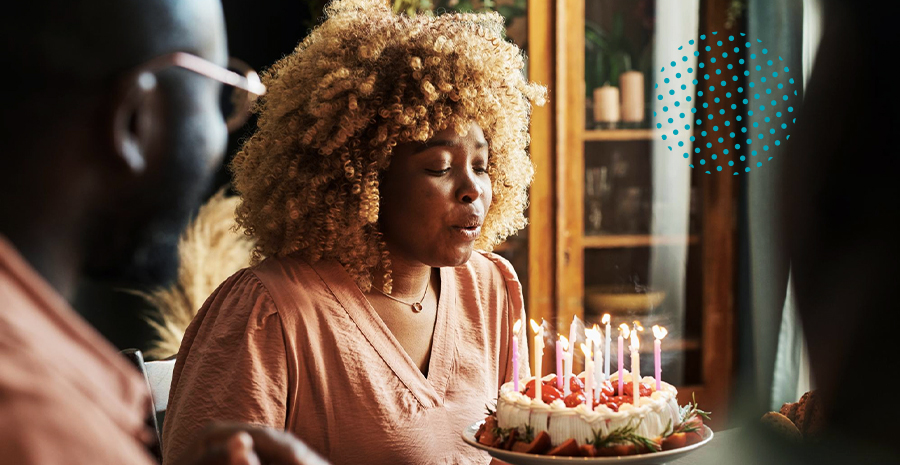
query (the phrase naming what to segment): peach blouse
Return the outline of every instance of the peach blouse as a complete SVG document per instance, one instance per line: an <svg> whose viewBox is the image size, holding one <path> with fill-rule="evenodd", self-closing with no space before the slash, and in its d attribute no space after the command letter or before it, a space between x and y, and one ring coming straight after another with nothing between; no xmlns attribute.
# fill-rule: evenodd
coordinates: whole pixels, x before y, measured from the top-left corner
<svg viewBox="0 0 900 465"><path fill-rule="evenodd" d="M249 422L289 430L335 464L489 463L489 457L461 441L463 428L484 418L485 406L496 397L500 384L512 378L511 328L515 320L524 317L521 286L510 264L496 254L474 253L466 265L439 269L441 286L427 378L413 362L340 264L327 259L310 265L297 257L269 258L256 267L241 270L223 283L204 305L186 331L177 359L163 435L164 463L173 463L210 420ZM526 337L520 342L521 377L528 374Z"/></svg>

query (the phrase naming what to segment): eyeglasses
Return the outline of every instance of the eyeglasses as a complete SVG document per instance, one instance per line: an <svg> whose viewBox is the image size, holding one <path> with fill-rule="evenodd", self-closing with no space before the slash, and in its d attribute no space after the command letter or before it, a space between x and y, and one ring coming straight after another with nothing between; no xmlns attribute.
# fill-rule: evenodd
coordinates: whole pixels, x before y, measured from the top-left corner
<svg viewBox="0 0 900 465"><path fill-rule="evenodd" d="M243 126L250 114L251 105L261 96L265 94L266 88L261 82L257 72L244 62L235 58L230 58L227 69L198 56L183 52L174 52L153 58L136 68L133 73L138 84L137 90L147 91L156 86L154 74L164 69L172 67L179 67L217 81L223 84L220 100L220 105L229 131L233 131Z"/></svg>

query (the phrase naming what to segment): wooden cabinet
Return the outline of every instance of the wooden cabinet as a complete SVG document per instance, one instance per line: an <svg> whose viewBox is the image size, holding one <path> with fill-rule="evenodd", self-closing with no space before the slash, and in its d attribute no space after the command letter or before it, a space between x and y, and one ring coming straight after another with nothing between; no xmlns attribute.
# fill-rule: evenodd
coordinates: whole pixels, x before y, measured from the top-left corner
<svg viewBox="0 0 900 465"><path fill-rule="evenodd" d="M567 335L574 316L590 325L598 322L603 313L611 313L614 325L639 319L647 330L641 333L642 346L652 348L651 324L661 324L671 330L664 342L663 378L678 385L684 403L695 394L704 408L714 411L714 426L725 425L733 372L734 326L736 179L731 176L701 175L697 169L683 172L677 190L666 183L653 148L658 140L648 121L626 129L593 129L588 120L585 75L585 21L603 21L591 16L599 10L592 2L621 3L626 7L639 3L625 0L532 0L528 2L527 46L529 79L548 85L549 105L535 109L532 117L531 152L536 169L528 216L530 225L521 237L512 238L502 253L511 256L524 280L529 318L546 320L552 331ZM724 21L726 1L701 1L697 13L700 27ZM549 340L543 365L546 372L553 371L552 344ZM652 357L645 357L644 373L652 373ZM660 219L676 211L674 226ZM644 77L652 84L654 77L651 68ZM665 18L655 18L657 27Z"/></svg>

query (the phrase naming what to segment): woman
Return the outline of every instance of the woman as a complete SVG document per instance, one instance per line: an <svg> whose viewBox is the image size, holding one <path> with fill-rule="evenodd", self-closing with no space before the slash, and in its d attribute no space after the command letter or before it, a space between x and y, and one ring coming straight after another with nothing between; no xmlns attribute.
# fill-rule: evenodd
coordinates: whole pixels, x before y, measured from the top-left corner
<svg viewBox="0 0 900 465"><path fill-rule="evenodd" d="M256 242L257 264L232 276L209 298L187 330L177 360L163 438L166 461L174 460L208 420L230 420L276 426L292 432L335 463L485 463L488 456L460 442L460 431L480 418L501 384L511 378L511 326L524 315L520 285L509 263L495 255L472 250L489 249L526 224L523 214L533 170L526 153L528 118L532 103L542 104L544 89L523 79L521 51L503 40L500 15L396 16L382 0L337 1L326 9L327 19L290 55L275 64L264 79L269 91L259 110L259 127L233 162L235 185L242 197L236 220Z"/></svg>

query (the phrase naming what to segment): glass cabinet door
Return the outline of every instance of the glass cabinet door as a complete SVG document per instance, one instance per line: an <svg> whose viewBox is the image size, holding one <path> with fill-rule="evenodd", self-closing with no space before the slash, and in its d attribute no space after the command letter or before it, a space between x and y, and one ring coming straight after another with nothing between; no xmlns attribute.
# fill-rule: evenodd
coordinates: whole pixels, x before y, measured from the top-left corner
<svg viewBox="0 0 900 465"><path fill-rule="evenodd" d="M663 2L623 0L582 0L584 11L584 95L582 143L583 159L570 161L583 176L582 201L574 206L581 210L582 227L583 318L586 326L599 325L604 314L610 314L613 340L617 337L619 324L644 328L639 334L641 342L641 373L654 373L652 326L659 325L669 332L662 341L662 379L687 392L701 388L704 380L702 351L703 345L702 205L701 186L695 170L667 147L677 142L663 140L656 127L657 119L676 116L682 111L656 104L655 83L667 74L659 72L668 58L676 55L681 38L685 44L698 33L699 1L678 2L677 9ZM684 130L679 150L690 151L690 130ZM687 68L696 57L683 61L678 63ZM615 349L611 355L614 368L617 356ZM631 362L626 353L625 367Z"/></svg>

